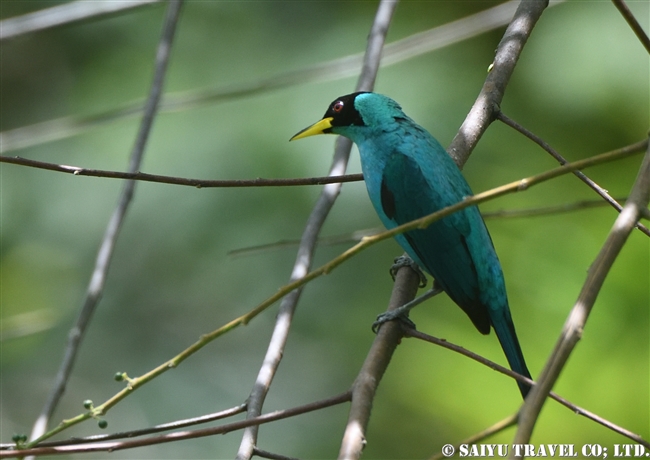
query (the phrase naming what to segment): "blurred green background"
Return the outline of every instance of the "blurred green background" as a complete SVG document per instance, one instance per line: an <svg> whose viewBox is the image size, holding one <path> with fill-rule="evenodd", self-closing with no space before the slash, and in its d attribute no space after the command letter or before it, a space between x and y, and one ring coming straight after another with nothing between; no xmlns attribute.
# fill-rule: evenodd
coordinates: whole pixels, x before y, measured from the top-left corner
<svg viewBox="0 0 650 460"><path fill-rule="evenodd" d="M201 335L250 310L288 280L296 248L284 248L232 258L230 250L299 237L321 187L210 189L140 183L118 244L106 288L53 424L82 412L85 398L100 404L123 387L111 378L119 370L137 377L180 352ZM46 398L91 273L98 246L122 185L119 180L79 177L1 163L1 442L9 442L13 433L28 433ZM649 56L611 3L574 1L548 9L536 27L510 83L502 107L505 113L534 131L572 161L642 140L649 125ZM160 4L118 15L23 36L1 43L1 127L3 131L64 116L96 114L142 98L148 90L165 6ZM165 88L170 92L250 82L364 50L376 2L188 2L184 5ZM303 85L157 116L141 171L202 179L278 178L326 175L335 138L326 136L288 144L291 135L320 118L331 100L354 89L356 77ZM375 400L364 459L423 458L517 411L521 397L511 380L449 351L406 339L398 349ZM344 391L351 385L373 339L369 324L385 309L392 286L387 270L400 248L391 240L369 249L305 289L281 367L265 405L267 411L299 405ZM635 230L607 278L581 340L555 389L571 401L649 439L650 435L649 238ZM605 207L543 217L487 220L504 269L514 320L533 377L540 372L617 213ZM130 396L108 413L109 432L139 428L216 411L242 403L250 392L273 327L276 305ZM399 100L406 112L447 146L477 96L504 28L380 70L376 90ZM555 167L555 162L538 147L498 122L487 131L464 170L475 193ZM101 169L124 170L140 119L131 117L49 143L5 153L44 161ZM260 448L302 458L335 458L347 415L347 405L267 425L261 429ZM505 365L496 337L479 335L462 311L442 296L416 309L412 316L420 330L461 345ZM630 441L549 401L534 432L533 443L613 444ZM400 3L387 38L390 42L493 6L498 3L429 1ZM484 205L482 211L536 207L596 198L594 193L573 176L567 176ZM110 458L233 458L242 435L238 433L113 453ZM322 234L335 235L380 225L361 183L346 184ZM642 157L638 156L585 171L615 197L629 193ZM3 2L2 19L51 6L58 2ZM320 247L315 264L331 260L349 245ZM649 3L630 1L630 7L648 31ZM100 433L95 422L86 422L66 434L78 436ZM355 147L349 172L361 171ZM512 429L489 442L511 442Z"/></svg>

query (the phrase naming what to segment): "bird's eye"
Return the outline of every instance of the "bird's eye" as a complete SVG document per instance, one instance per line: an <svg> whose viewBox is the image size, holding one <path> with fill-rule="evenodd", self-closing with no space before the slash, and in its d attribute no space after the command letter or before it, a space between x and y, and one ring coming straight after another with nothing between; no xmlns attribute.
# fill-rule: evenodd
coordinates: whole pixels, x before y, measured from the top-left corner
<svg viewBox="0 0 650 460"><path fill-rule="evenodd" d="M344 107L344 103L341 101L337 101L333 104L332 109L335 113L338 113L342 111Z"/></svg>

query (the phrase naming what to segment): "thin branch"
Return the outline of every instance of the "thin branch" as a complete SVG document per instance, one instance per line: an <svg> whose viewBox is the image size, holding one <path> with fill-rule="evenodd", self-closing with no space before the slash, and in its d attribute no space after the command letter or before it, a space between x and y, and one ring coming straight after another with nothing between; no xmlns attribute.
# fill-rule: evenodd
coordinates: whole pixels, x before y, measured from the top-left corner
<svg viewBox="0 0 650 460"><path fill-rule="evenodd" d="M46 447L67 446L99 442L118 439L133 438L177 429L192 426L198 425L234 416L246 411L246 404L240 404L240 405L214 413L171 422L157 425L146 428L108 434L95 435L84 437L75 437L64 440L39 442L36 447ZM16 444L0 444L0 450L4 450L14 448Z"/></svg>
<svg viewBox="0 0 650 460"><path fill-rule="evenodd" d="M505 93L506 87L514 71L517 62L526 43L542 13L548 5L548 0L530 0L520 2L514 16L497 48L496 54L488 75L477 99L447 150L459 167L463 166L483 134L494 119Z"/></svg>
<svg viewBox="0 0 650 460"><path fill-rule="evenodd" d="M402 331L399 322L393 321L383 324L379 330L354 383L353 387L352 402L338 458L342 460L356 460L360 457L365 444L365 436L376 391L383 375L402 336ZM402 267L397 272L388 308L389 311L397 309L414 298L420 283L420 279L417 273L409 267Z"/></svg>
<svg viewBox="0 0 650 460"><path fill-rule="evenodd" d="M520 382L535 386L535 382L530 379L492 361L480 355L460 346L443 339L432 336L412 328L404 327L403 332L404 337L411 338L416 338L445 348L465 356L498 372L508 376Z"/></svg>
<svg viewBox="0 0 650 460"><path fill-rule="evenodd" d="M254 450L253 454L262 458L266 458L274 460L300 460L298 459L293 457L289 457L282 455L269 452L258 448L254 448Z"/></svg>
<svg viewBox="0 0 650 460"><path fill-rule="evenodd" d="M189 431L176 432L158 436L141 439L116 442L104 442L78 445L80 446L71 445L51 447L37 447L0 451L0 458L21 458L28 455L33 456L96 452L110 452L121 450L189 439L193 439L227 433L255 425L259 425L276 421L319 410L341 404L350 401L352 392L348 391L341 394L321 400L288 409L271 412L252 419L243 420L213 427Z"/></svg>
<svg viewBox="0 0 650 460"><path fill-rule="evenodd" d="M205 188L290 186L319 185L359 181L363 180L363 174L358 174L304 178L272 179L261 178L234 180L207 180L160 175L137 172L127 172L92 169L46 162L17 157L0 156L0 162L71 174L78 176L86 176L150 182Z"/></svg>
<svg viewBox="0 0 650 460"><path fill-rule="evenodd" d="M515 444L528 442L547 396L557 380L571 353L581 337L584 327L605 279L620 251L641 215L641 211L647 207L650 200L650 148L646 147L647 151L640 167L639 172L623 210L617 218L605 242L590 269L586 280L575 304L566 321L561 335L538 380L538 384L532 388L520 413L520 425L514 440Z"/></svg>
<svg viewBox="0 0 650 460"><path fill-rule="evenodd" d="M265 178L245 179L213 180L186 178L137 172L133 173L108 170L100 170L40 161L18 157L0 156L0 162L81 176L85 176L131 180L204 188L274 187L323 185L333 183L344 183L362 181L364 176L360 173L335 176L323 176L303 178L287 178L273 179ZM582 200L577 202L544 207L492 211L481 213L485 219L494 218L509 218L539 216L566 212L603 206L612 203L599 200ZM353 236L341 235L323 239L319 237L319 244L335 244L353 241L358 241L364 236L376 233L382 230L371 229L357 231ZM249 248L238 249L230 251L228 255L237 255L241 253L252 252L278 246L295 246L299 244L300 240L284 240L278 242L265 244ZM613 198L615 205L626 198ZM649 218L648 213L644 213L644 218Z"/></svg>
<svg viewBox="0 0 650 460"><path fill-rule="evenodd" d="M257 417L261 412L263 404L282 357L295 310L302 291L302 285L297 289L289 293L282 300L272 336L267 352L248 400L248 417ZM341 183L325 186L307 222L292 272L291 281L300 280L310 270L318 236L324 222L341 190ZM356 88L357 91L369 91L373 89L380 62L385 39L397 2L396 0L381 0L370 31L362 69ZM352 142L340 136L336 141L334 156L329 175L338 176L344 173L348 163ZM257 443L258 426L253 426L245 430L236 459L247 460L251 458Z"/></svg>
<svg viewBox="0 0 650 460"><path fill-rule="evenodd" d="M364 53L358 53L296 70L281 73L271 77L250 82L222 87L187 91L182 93L172 93L165 95L161 105L162 112L183 110L209 104L221 103L235 99L268 92L274 90L309 83L337 80L357 75L362 66ZM409 36L385 46L381 66L392 65L460 42L505 25L510 21L519 1L513 0L508 2L438 27ZM136 101L115 109L85 117L73 116L64 117L0 132L0 154L75 135L97 126L139 114L142 110L142 101ZM562 3L562 1L553 2L552 6Z"/></svg>
<svg viewBox="0 0 650 460"><path fill-rule="evenodd" d="M605 427L612 431L624 436L637 443L643 445L650 450L650 441L646 440L639 435L628 430L608 420L574 404L562 397L551 391L549 395L551 398L568 408L575 414L580 415Z"/></svg>
<svg viewBox="0 0 650 460"><path fill-rule="evenodd" d="M504 218L523 218L553 215L607 206L610 204L600 199L593 199L548 206L516 209L503 209L492 211L482 212L482 217L486 220ZM317 244L321 247L360 242L365 237L380 233L384 228L374 227L319 238ZM297 247L301 241L297 239L284 239L273 242L233 249L227 252L228 256L235 257L250 256L255 254L284 248ZM623 201L627 198L616 198L616 202Z"/></svg>
<svg viewBox="0 0 650 460"><path fill-rule="evenodd" d="M403 333L404 337L416 338L445 348L470 358L500 373L525 383L536 385L533 381L513 371L467 349L443 339L437 338L411 328L403 327ZM637 434L615 424L593 413L574 404L562 397L551 391L548 396L566 407L572 412L585 417L600 424L605 427L640 444L650 448L650 443Z"/></svg>
<svg viewBox="0 0 650 460"><path fill-rule="evenodd" d="M649 54L650 52L650 39L623 0L612 0L612 1L634 32L637 37L644 47Z"/></svg>
<svg viewBox="0 0 650 460"><path fill-rule="evenodd" d="M21 35L35 32L62 25L95 18L105 15L112 14L155 3L161 2L163 0L124 0L117 2L90 2L83 0L78 0L40 10L20 16L6 19L0 21L0 41Z"/></svg>
<svg viewBox="0 0 650 460"><path fill-rule="evenodd" d="M496 115L497 119L525 136L537 144L557 160L561 164L563 165L569 162L563 156L542 139L515 121L508 117L499 110ZM622 207L605 189L601 187L587 176L579 170L572 173L592 189L616 210L620 213L622 211ZM650 236L650 230L638 221L637 228L648 236Z"/></svg>
<svg viewBox="0 0 650 460"><path fill-rule="evenodd" d="M600 199L594 199L590 200L583 200L562 204L539 207L516 209L503 209L494 211L482 212L483 219L504 218L521 218L554 215L571 212L579 210L585 210L600 207L608 206L609 203ZM616 202L625 200L627 198L615 198Z"/></svg>
<svg viewBox="0 0 650 460"><path fill-rule="evenodd" d="M127 181L124 186L119 199L119 203L111 217L98 253L94 269L83 304L74 327L70 331L63 359L50 394L32 430L31 439L39 438L47 429L48 422L52 414L64 392L82 340L92 316L101 296L118 235L135 189L135 181ZM129 171L134 172L139 169L144 150L159 103L171 47L183 0L172 0L169 4L156 56L156 65L152 84L144 115L130 158Z"/></svg>

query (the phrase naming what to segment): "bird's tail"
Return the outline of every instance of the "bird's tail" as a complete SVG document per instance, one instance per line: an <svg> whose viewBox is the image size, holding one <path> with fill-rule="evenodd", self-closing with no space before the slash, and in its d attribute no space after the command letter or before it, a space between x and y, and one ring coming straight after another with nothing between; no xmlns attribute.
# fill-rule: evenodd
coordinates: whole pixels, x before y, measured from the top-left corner
<svg viewBox="0 0 650 460"><path fill-rule="evenodd" d="M492 311L491 320L497 336L512 370L526 377L531 378L517 337L511 315L508 307L497 312ZM530 389L530 386L522 382L517 381L522 397L525 398Z"/></svg>

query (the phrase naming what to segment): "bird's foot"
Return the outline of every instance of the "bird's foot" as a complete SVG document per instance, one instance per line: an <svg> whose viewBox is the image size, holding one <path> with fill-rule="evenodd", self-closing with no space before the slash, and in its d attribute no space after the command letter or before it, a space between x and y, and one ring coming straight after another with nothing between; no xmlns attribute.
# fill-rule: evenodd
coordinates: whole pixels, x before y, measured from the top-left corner
<svg viewBox="0 0 650 460"><path fill-rule="evenodd" d="M416 329L416 325L413 321L409 319L408 315L410 308L406 308L409 304L407 303L401 307L381 314L377 316L376 321L372 325L372 331L376 334L384 323L391 321L397 320L401 322L405 326L409 328Z"/></svg>
<svg viewBox="0 0 650 460"><path fill-rule="evenodd" d="M394 263L390 269L390 273L393 280L394 280L397 272L402 266L407 266L414 270L418 274L420 281L419 288L425 287L427 283L427 279L425 275L419 266L409 257L405 255L403 255L394 259Z"/></svg>
<svg viewBox="0 0 650 460"><path fill-rule="evenodd" d="M398 320L408 327L416 329L415 323L408 317L410 310L424 301L444 291L434 282L434 287L426 292L422 295L403 305L402 306L379 315L373 324L372 327L373 332L377 333L382 325L387 321Z"/></svg>

